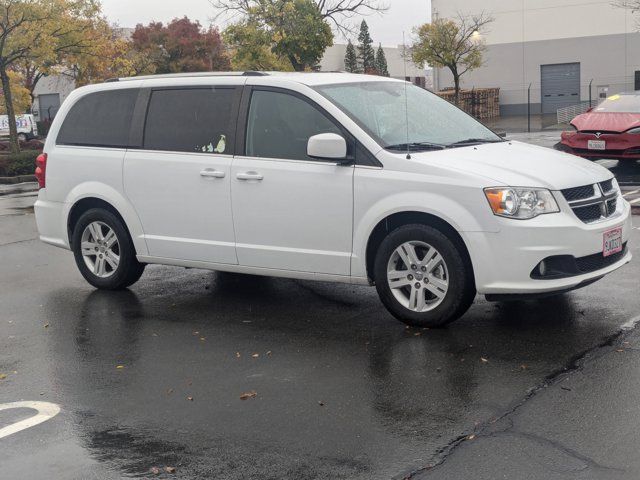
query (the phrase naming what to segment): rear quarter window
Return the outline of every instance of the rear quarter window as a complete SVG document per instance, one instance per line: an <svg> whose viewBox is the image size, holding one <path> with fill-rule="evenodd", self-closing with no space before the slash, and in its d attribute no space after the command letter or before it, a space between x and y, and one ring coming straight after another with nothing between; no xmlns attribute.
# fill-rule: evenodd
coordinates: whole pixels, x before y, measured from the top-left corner
<svg viewBox="0 0 640 480"><path fill-rule="evenodd" d="M138 94L138 89L124 89L91 93L78 100L70 109L63 122L56 141L57 145L87 146L121 148L127 148L129 141L129 135L133 113Z"/></svg>

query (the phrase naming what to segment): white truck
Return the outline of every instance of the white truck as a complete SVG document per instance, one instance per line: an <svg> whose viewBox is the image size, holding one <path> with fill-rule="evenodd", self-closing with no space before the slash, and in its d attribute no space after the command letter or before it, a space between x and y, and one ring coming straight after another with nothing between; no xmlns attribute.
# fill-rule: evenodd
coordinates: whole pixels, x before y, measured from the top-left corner
<svg viewBox="0 0 640 480"><path fill-rule="evenodd" d="M27 141L37 137L38 133L36 120L32 114L16 115L16 124L19 141ZM0 115L0 137L9 137L9 122L8 115Z"/></svg>

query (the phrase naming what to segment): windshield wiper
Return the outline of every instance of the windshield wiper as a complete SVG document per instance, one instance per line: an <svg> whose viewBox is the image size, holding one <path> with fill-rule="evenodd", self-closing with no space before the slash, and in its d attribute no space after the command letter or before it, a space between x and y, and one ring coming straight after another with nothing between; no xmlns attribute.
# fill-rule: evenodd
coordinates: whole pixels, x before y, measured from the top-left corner
<svg viewBox="0 0 640 480"><path fill-rule="evenodd" d="M414 152L418 151L435 150L442 150L448 147L444 145L428 142L412 142L407 144L407 143L391 145L384 147L389 150L402 151L410 151Z"/></svg>
<svg viewBox="0 0 640 480"><path fill-rule="evenodd" d="M503 142L506 140L498 139L493 139L472 138L452 143L447 145L447 148L451 148L469 146L477 145L487 143L498 143Z"/></svg>

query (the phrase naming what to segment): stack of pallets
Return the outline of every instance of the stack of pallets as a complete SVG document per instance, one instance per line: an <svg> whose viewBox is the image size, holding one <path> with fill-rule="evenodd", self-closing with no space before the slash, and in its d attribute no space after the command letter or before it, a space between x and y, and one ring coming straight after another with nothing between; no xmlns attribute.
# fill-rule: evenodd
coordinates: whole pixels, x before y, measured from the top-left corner
<svg viewBox="0 0 640 480"><path fill-rule="evenodd" d="M465 111L478 119L483 120L499 117L500 115L499 94L500 88L479 88L481 89L463 90L459 92L458 106ZM455 102L455 92L452 88L437 93L439 96L454 104Z"/></svg>

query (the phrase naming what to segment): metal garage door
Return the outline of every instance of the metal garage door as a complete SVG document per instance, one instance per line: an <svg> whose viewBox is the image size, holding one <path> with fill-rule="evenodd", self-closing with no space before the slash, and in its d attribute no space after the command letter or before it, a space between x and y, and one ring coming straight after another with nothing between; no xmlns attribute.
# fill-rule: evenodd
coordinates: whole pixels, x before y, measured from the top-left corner
<svg viewBox="0 0 640 480"><path fill-rule="evenodd" d="M542 112L546 114L556 113L559 108L574 105L580 102L580 63L568 63L565 64L541 65L541 82L542 104Z"/></svg>
<svg viewBox="0 0 640 480"><path fill-rule="evenodd" d="M39 120L53 120L57 112L60 107L60 95L57 93L53 94L42 94L38 96L39 108Z"/></svg>

